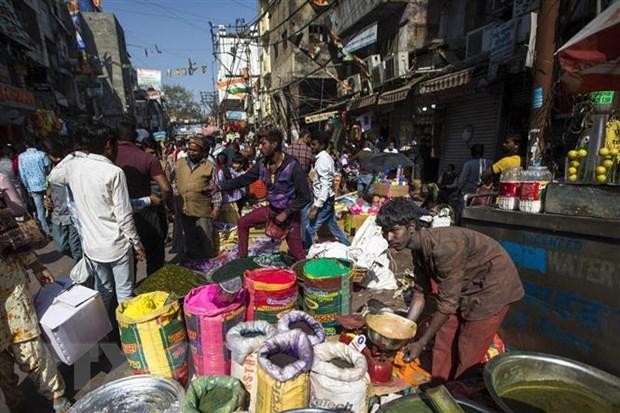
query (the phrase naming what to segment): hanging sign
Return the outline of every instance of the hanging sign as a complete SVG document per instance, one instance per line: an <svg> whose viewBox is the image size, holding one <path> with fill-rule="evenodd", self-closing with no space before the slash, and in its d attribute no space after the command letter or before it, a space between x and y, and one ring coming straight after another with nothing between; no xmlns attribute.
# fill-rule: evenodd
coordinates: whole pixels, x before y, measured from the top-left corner
<svg viewBox="0 0 620 413"><path fill-rule="evenodd" d="M346 52L350 53L376 43L377 39L377 23L375 23L368 27L363 30L349 41L345 44L344 48Z"/></svg>

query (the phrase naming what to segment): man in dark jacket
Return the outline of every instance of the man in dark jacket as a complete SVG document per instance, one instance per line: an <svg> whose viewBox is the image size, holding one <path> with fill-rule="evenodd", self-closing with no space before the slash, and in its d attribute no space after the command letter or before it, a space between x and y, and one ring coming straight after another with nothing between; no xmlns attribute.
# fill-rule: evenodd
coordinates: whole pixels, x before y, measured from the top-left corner
<svg viewBox="0 0 620 413"><path fill-rule="evenodd" d="M411 199L396 198L382 207L376 220L390 246L396 250L411 249L414 261L416 282L408 318L416 321L422 313L425 303L425 294L437 292L437 309L433 314L429 326L416 341L409 344L409 357L416 358L433 337L432 374L434 378L444 381L456 379L478 367L496 332L504 319L510 304L519 300L524 296L524 290L516 268L506 251L495 240L475 231L458 227L436 228L421 228L419 219L424 213Z"/></svg>
<svg viewBox="0 0 620 413"><path fill-rule="evenodd" d="M311 200L311 193L307 176L296 159L282 151L282 132L276 129L258 131L259 149L263 157L259 160L244 174L234 179L219 183L216 189L224 191L242 188L259 179L264 182L267 188L267 200L270 205L257 208L240 218L238 223L239 257L247 257L249 232L251 227L267 223L271 219L280 227L287 231L286 240L292 256L298 260L305 259L305 252L302 244L300 218L300 212Z"/></svg>

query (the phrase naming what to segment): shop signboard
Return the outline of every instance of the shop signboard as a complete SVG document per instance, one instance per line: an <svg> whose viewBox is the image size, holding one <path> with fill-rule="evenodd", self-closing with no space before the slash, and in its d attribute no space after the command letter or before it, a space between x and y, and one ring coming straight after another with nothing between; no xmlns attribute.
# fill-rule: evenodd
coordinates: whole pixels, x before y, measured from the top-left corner
<svg viewBox="0 0 620 413"><path fill-rule="evenodd" d="M226 114L226 119L231 120L245 120L247 117L246 113L242 111L227 111Z"/></svg>
<svg viewBox="0 0 620 413"><path fill-rule="evenodd" d="M490 61L495 62L504 62L511 58L513 54L515 29L515 20L511 18L511 20L495 27L491 34L489 53Z"/></svg>
<svg viewBox="0 0 620 413"><path fill-rule="evenodd" d="M148 90L150 88L157 90L161 90L162 86L162 72L159 70L146 69L142 68L138 68L137 70L138 86L142 89Z"/></svg>
<svg viewBox="0 0 620 413"><path fill-rule="evenodd" d="M0 104L20 109L28 109L33 110L35 107L35 97L33 93L27 90L19 88L9 85L0 83Z"/></svg>
<svg viewBox="0 0 620 413"><path fill-rule="evenodd" d="M358 34L345 44L344 48L348 54L358 50L373 44L377 42L377 23L374 24L364 29Z"/></svg>

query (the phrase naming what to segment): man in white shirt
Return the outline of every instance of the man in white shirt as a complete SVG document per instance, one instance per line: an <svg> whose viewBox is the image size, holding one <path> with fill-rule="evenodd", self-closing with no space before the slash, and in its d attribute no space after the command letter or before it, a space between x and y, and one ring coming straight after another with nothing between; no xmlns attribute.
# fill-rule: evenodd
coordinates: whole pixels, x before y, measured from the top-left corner
<svg viewBox="0 0 620 413"><path fill-rule="evenodd" d="M340 243L349 246L350 243L346 235L336 222L334 205L335 201L335 195L333 187L335 172L335 165L333 159L326 150L330 141L330 137L323 133L312 134L310 146L315 157L314 167L310 174L314 198L309 210L307 224L304 230L304 247L308 248L312 245L314 236L324 223L327 223L330 230Z"/></svg>
<svg viewBox="0 0 620 413"><path fill-rule="evenodd" d="M393 154L399 153L398 149L395 148L395 143L392 141L390 141L388 145L389 146L382 151L385 153L395 153Z"/></svg>
<svg viewBox="0 0 620 413"><path fill-rule="evenodd" d="M132 296L135 279L134 256L139 260L144 260L144 252L137 233L124 172L111 161L116 158L117 140L110 130L105 128L89 128L84 131L89 154L75 153L66 157L50 172L49 181L53 184L68 185L72 194L83 244L84 255L92 262L95 287L100 293L107 308L111 309L114 291L119 304Z"/></svg>

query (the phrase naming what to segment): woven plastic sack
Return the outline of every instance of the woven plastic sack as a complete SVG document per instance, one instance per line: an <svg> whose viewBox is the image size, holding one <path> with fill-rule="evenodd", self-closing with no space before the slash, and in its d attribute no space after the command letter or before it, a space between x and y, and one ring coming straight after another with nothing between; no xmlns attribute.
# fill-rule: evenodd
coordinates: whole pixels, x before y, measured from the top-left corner
<svg viewBox="0 0 620 413"><path fill-rule="evenodd" d="M227 376L205 376L196 378L192 381L186 393L184 413L229 413L236 412L244 407L245 399L245 392L241 383L238 379Z"/></svg>
<svg viewBox="0 0 620 413"><path fill-rule="evenodd" d="M220 290L217 284L212 284L192 289L185 298L184 305L185 319L194 369L197 375L230 375L230 353L225 344L227 331L244 320L246 308L244 304L245 294L244 290L239 291L229 304L222 306L218 305L218 294Z"/></svg>
<svg viewBox="0 0 620 413"><path fill-rule="evenodd" d="M286 410L307 407L309 402L309 379L313 358L313 348L306 335L299 330L293 330L288 332L280 333L269 339L262 345L258 352L257 392L256 403L256 413L278 413ZM277 357L283 354L291 356L296 360L283 366L275 363Z"/></svg>
<svg viewBox="0 0 620 413"><path fill-rule="evenodd" d="M238 324L228 331L226 338L226 346L231 352L231 376L238 378L243 384L246 390L250 395L249 412L255 412L257 388L256 389L257 374L257 351L264 341L270 338L276 334L276 330L272 325L265 321L260 320L258 321L243 322Z"/></svg>
<svg viewBox="0 0 620 413"><path fill-rule="evenodd" d="M367 373L367 363L364 356L353 348L342 343L322 343L314 347L314 358L312 370L310 375L311 391L310 407L342 411L359 412L368 412L368 390L370 383L370 379ZM335 364L332 360L338 360L349 366L343 367Z"/></svg>
<svg viewBox="0 0 620 413"><path fill-rule="evenodd" d="M278 332L284 332L299 328L295 325L303 323L305 325L301 329L308 337L312 345L314 346L325 341L326 335L325 331L320 323L318 323L312 316L302 311L294 310L285 314L279 321L277 326ZM304 329L312 331L304 331Z"/></svg>
<svg viewBox="0 0 620 413"><path fill-rule="evenodd" d="M245 286L249 294L249 300L246 317L247 320L264 320L276 325L278 319L278 314L282 312L294 309L297 304L298 294L296 282L296 275L292 271L278 268L262 268L245 272Z"/></svg>
<svg viewBox="0 0 620 413"><path fill-rule="evenodd" d="M309 314L322 325L327 335L335 335L337 326L336 315L350 313L350 287L349 276L351 269L351 263L347 261L329 258L319 258L317 259L309 260L304 264L302 280L303 298L303 310Z"/></svg>
<svg viewBox="0 0 620 413"><path fill-rule="evenodd" d="M188 364L187 359L188 341L180 305L175 296L164 292L154 292L141 295L120 304L116 310L116 318L118 322L122 347L134 374L151 374L176 379L182 384L186 384L188 377ZM139 318L128 317L124 313L126 308L142 296L163 296L167 297L164 306Z"/></svg>

